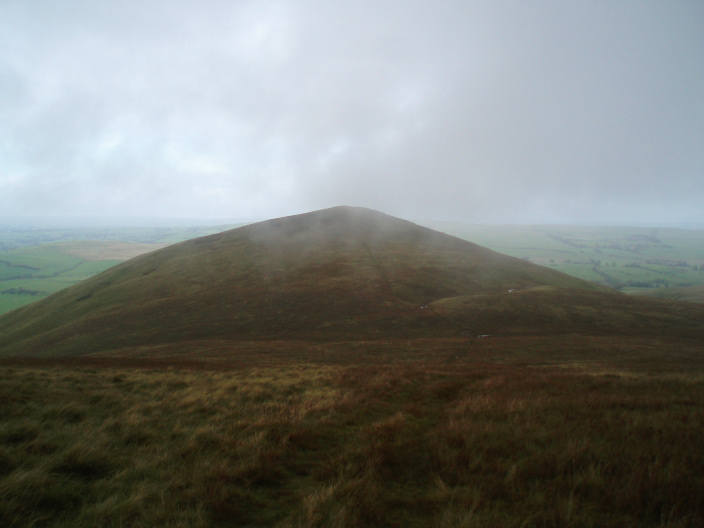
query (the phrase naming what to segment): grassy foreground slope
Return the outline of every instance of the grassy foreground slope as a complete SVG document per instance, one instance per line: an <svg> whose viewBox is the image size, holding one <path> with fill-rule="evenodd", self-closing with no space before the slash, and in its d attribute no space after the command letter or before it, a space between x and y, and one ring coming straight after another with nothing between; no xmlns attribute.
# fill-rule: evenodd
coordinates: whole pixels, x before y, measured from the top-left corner
<svg viewBox="0 0 704 528"><path fill-rule="evenodd" d="M670 288L662 288L647 290L643 290L636 293L639 295L662 299L667 299L682 300L686 301L704 303L704 286L690 286L692 287Z"/></svg>
<svg viewBox="0 0 704 528"><path fill-rule="evenodd" d="M293 339L334 341L458 335L458 331L489 333L468 321L462 329L431 307L432 302L469 295L503 295L509 291L545 285L582 291L599 291L600 287L540 266L490 251L474 244L367 209L341 207L264 222L176 244L119 265L44 300L0 317L0 353L4 355L71 355L209 340L252 340ZM510 333L510 319L490 328Z"/></svg>
<svg viewBox="0 0 704 528"><path fill-rule="evenodd" d="M474 355L448 363L434 359L427 349L390 363L377 356L366 365L326 363L324 354L300 364L282 349L274 362L264 354L253 356L251 365L142 361L138 370L113 359L80 358L41 363L0 363L0 524L5 527L230 526L320 527L391 527L490 528L564 526L695 528L704 524L704 463L701 440L704 435L704 379L701 361L683 358L667 366L662 349L652 355L654 372L640 368L638 360L619 366L627 347L619 344L597 359L592 353L564 354L556 364L553 351L528 351L531 339L515 342L513 352L524 350L528 362L495 354L495 342L486 339Z"/></svg>

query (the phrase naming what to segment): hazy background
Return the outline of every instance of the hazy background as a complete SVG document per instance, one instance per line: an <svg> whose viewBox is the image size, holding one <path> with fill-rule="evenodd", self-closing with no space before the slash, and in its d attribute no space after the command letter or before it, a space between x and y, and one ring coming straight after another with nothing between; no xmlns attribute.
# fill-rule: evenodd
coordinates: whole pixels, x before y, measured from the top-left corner
<svg viewBox="0 0 704 528"><path fill-rule="evenodd" d="M704 223L704 11L703 1L303 1L79 1L1 0L0 5L0 217L112 217L128 222L146 218L215 219L269 218L342 204L366 206L409 218L478 222L661 223Z"/></svg>

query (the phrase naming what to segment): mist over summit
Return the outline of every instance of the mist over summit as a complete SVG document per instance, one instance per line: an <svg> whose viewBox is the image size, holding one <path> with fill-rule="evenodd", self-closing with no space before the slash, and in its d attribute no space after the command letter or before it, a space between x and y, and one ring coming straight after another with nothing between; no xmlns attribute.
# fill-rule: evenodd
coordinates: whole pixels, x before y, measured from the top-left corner
<svg viewBox="0 0 704 528"><path fill-rule="evenodd" d="M0 146L0 213L12 217L52 216L62 222L72 216L109 216L130 224L144 217L219 218L271 218L345 202L367 206L406 218L477 223L702 223L704 109L701 102L704 6L703 2L539 2L414 2L412 6L375 2L223 1L140 3L130 0L94 3L66 0L60 3L0 2Z"/></svg>
<svg viewBox="0 0 704 528"><path fill-rule="evenodd" d="M676 304L629 298L595 285L525 261L497 253L480 246L370 209L343 206L262 222L176 244L120 264L88 280L0 318L0 349L3 355L80 355L113 351L149 353L152 348L191 343L194 348L213 340L234 344L251 341L284 340L317 341L370 340L486 334L511 335L561 333L676 331L687 335L701 331L694 316Z"/></svg>

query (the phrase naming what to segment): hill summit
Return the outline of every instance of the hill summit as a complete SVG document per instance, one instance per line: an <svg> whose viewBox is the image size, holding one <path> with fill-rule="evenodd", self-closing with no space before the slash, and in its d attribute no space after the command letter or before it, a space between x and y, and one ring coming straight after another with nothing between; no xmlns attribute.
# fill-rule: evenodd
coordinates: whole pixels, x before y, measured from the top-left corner
<svg viewBox="0 0 704 528"><path fill-rule="evenodd" d="M659 315L665 304L658 301L634 300L595 285L369 209L344 206L262 222L169 246L133 259L38 302L0 317L0 354L35 356L75 355L161 348L177 343L198 343L207 339L237 342L272 340L336 341L448 336L466 332L470 334L610 331L619 332L654 326L648 317L686 334L700 332L699 319L682 308Z"/></svg>

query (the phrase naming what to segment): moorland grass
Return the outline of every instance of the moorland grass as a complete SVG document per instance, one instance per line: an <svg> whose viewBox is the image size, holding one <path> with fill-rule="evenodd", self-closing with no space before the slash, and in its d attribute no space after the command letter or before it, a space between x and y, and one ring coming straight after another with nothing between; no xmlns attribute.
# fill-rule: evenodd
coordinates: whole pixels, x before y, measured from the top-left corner
<svg viewBox="0 0 704 528"><path fill-rule="evenodd" d="M426 526L451 527L614 526L692 527L704 524L704 382L696 375L658 375L630 372L499 364L443 365L406 362L365 366L293 365L228 370L0 367L0 526L35 526L266 526L293 527Z"/></svg>

